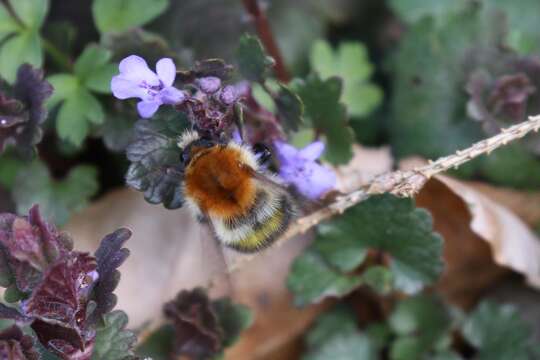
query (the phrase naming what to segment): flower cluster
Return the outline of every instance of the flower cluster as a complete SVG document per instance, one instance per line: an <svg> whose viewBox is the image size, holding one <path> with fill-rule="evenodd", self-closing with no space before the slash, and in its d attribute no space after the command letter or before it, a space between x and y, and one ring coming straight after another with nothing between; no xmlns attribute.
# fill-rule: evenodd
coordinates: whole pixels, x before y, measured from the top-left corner
<svg viewBox="0 0 540 360"><path fill-rule="evenodd" d="M0 318L11 319L19 323L30 325L42 345L64 359L87 359L91 357L96 337L96 327L101 316L112 309L110 299L118 278L111 270L111 261L116 269L127 257L126 251L120 248L130 235L129 231L121 229L105 238L95 256L73 250L71 239L66 234L58 232L55 227L45 222L41 217L37 206L33 206L26 218L7 213L0 215L1 278L6 280L2 285L7 287L11 294L10 301L18 301L19 306L15 308L0 305ZM23 350L26 345L21 344Z"/></svg>
<svg viewBox="0 0 540 360"><path fill-rule="evenodd" d="M241 82L234 84L224 84L230 77L231 67L218 60L210 60L197 63L192 70L177 72L174 63L168 58L160 59L156 65L156 73L150 70L145 60L135 55L131 55L121 61L119 68L120 73L111 80L111 90L118 99L140 98L137 108L142 118L150 118L161 105L171 105L186 116L193 128L211 138L218 139L229 138L238 133L238 125L242 123L244 138L238 140L252 145L264 143L275 148L279 162L279 174L283 181L292 186L301 194L310 199L318 199L335 187L336 177L332 170L319 164L317 160L325 149L323 142L317 141L300 151L284 142L285 134L276 115L259 104L254 97L249 83ZM182 85L181 89L174 87L175 80ZM239 108L243 110L244 117L239 116Z"/></svg>

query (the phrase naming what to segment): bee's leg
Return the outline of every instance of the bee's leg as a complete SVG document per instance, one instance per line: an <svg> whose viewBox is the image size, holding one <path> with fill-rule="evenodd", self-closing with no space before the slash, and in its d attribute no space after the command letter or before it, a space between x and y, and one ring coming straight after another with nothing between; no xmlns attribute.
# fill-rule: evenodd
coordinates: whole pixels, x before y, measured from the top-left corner
<svg viewBox="0 0 540 360"><path fill-rule="evenodd" d="M196 220L201 224L209 224L210 222L209 218L206 216L202 214L198 214L196 217Z"/></svg>
<svg viewBox="0 0 540 360"><path fill-rule="evenodd" d="M244 130L243 121L244 123L243 116L243 109L241 105L237 105L239 106L235 106L234 111L234 117L233 115L234 122L237 127L241 141L244 142L245 137Z"/></svg>
<svg viewBox="0 0 540 360"><path fill-rule="evenodd" d="M261 143L256 143L252 148L257 158L257 162L262 166L268 164L272 158L272 154L268 146L265 145Z"/></svg>

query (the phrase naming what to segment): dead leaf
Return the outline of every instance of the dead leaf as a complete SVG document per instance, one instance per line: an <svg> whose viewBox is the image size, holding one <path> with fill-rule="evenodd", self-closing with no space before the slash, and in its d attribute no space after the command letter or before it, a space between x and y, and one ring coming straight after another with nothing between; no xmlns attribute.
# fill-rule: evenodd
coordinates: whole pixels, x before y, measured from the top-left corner
<svg viewBox="0 0 540 360"><path fill-rule="evenodd" d="M356 190L362 186L367 184L372 178L376 176L392 170L393 160L389 147L373 148L369 148L354 144L353 147L353 157L348 164L338 167L334 169L337 175L338 180L337 189L344 193L350 192Z"/></svg>
<svg viewBox="0 0 540 360"><path fill-rule="evenodd" d="M442 183L435 179L428 181L416 198L417 206L428 209L432 215L434 223L434 229L442 235L444 239L443 253L445 264L444 272L436 285L436 289L448 302L466 309L472 307L485 291L506 276L510 271L496 264L493 259L489 245L470 228L471 214L462 199Z"/></svg>

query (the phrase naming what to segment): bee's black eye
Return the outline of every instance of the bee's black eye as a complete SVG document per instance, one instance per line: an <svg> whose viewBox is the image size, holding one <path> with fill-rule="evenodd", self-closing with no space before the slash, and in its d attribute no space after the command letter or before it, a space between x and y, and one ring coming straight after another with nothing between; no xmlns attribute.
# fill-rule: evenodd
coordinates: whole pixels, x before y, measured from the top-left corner
<svg viewBox="0 0 540 360"><path fill-rule="evenodd" d="M188 147L187 149L183 150L180 157L181 163L185 166L187 166L190 160L190 151Z"/></svg>
<svg viewBox="0 0 540 360"><path fill-rule="evenodd" d="M261 143L256 143L258 144L253 145L252 149L257 156L257 160L260 165L263 165L267 163L271 160L272 156L272 154L268 146L265 145Z"/></svg>

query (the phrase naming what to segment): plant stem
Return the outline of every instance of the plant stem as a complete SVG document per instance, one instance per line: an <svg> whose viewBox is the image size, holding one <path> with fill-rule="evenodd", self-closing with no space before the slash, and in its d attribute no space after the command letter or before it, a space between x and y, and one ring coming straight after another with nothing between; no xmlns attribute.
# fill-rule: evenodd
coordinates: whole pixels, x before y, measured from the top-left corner
<svg viewBox="0 0 540 360"><path fill-rule="evenodd" d="M287 70L281 53L274 38L270 25L264 11L260 7L258 0L243 0L243 3L246 10L252 17L254 22L257 33L266 50L275 60L275 73L278 80L284 83L288 83L290 80L290 76Z"/></svg>
<svg viewBox="0 0 540 360"><path fill-rule="evenodd" d="M0 0L0 3L3 4L9 14L22 29L26 28L26 26L19 16L18 15L14 10L9 0Z"/></svg>
<svg viewBox="0 0 540 360"><path fill-rule="evenodd" d="M56 47L53 43L46 39L42 37L42 42L44 50L59 67L71 73L73 67L72 63L69 57Z"/></svg>

